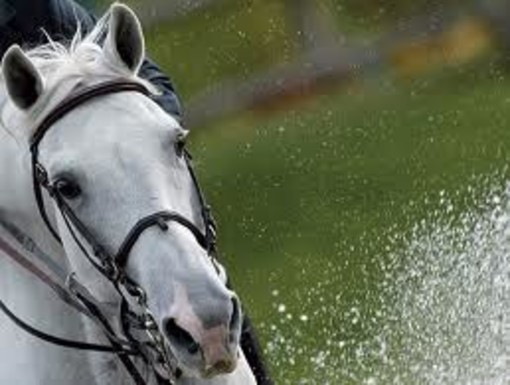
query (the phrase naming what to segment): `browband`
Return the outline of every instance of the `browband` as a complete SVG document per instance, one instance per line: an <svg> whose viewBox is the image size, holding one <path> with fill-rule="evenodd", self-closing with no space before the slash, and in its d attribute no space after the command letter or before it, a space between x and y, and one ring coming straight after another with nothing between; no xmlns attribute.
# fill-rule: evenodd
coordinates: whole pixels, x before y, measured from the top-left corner
<svg viewBox="0 0 510 385"><path fill-rule="evenodd" d="M129 91L139 92L149 97L153 94L142 84L129 79L116 79L89 86L82 89L64 99L61 103L46 116L38 126L33 135L30 142L30 149L32 153L37 152L39 143L52 125L62 118L69 112L78 106L89 100L99 96Z"/></svg>

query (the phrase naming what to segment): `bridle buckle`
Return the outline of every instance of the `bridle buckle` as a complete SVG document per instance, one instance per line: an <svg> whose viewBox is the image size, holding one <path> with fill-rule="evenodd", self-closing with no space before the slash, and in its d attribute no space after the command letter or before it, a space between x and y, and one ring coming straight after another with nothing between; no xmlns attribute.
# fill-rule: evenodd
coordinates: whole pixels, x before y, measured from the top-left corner
<svg viewBox="0 0 510 385"><path fill-rule="evenodd" d="M49 184L49 180L47 171L45 169L41 164L37 162L35 165L35 177L38 183L42 186L46 188L47 188Z"/></svg>

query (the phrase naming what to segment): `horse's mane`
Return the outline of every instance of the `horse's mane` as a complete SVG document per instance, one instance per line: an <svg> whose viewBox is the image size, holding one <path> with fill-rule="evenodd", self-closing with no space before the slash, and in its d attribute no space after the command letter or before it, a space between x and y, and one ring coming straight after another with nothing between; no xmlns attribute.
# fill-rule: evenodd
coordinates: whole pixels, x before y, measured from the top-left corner
<svg viewBox="0 0 510 385"><path fill-rule="evenodd" d="M14 107L6 95L4 79L0 76L0 112L1 116L0 123L6 129L12 132L13 126L20 124L33 127L35 123L41 120L45 114L79 87L121 77L142 83L154 92L156 88L148 82L133 74L127 68L109 60L103 49L103 44L107 34L110 16L109 11L98 21L93 29L88 34L84 34L78 21L76 32L71 40L62 42L54 40L46 33L47 43L25 50L25 54L29 57L44 79L44 91L36 104L27 111L22 113Z"/></svg>

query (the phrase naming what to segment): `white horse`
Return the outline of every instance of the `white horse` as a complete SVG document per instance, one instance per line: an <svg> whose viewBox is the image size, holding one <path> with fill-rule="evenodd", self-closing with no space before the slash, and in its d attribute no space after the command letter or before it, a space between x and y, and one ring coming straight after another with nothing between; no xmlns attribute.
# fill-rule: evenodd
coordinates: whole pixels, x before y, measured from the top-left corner
<svg viewBox="0 0 510 385"><path fill-rule="evenodd" d="M108 250L116 250L128 232L139 219L162 210L178 212L204 231L199 199L194 183L178 148L187 132L148 97L135 92L120 92L97 97L78 106L52 125L39 146L39 161L46 167L50 184L63 182L65 202ZM63 241L63 247L52 237L39 213L34 196L30 162L29 141L35 128L61 102L81 88L113 79L124 78L156 89L136 76L144 56L144 40L139 21L129 8L116 3L88 36L82 38L78 32L68 48L53 42L26 52L15 46L5 54L2 64L3 77L0 89L0 216L25 233L67 274L74 272L80 281L102 304L115 325L119 298L108 281L85 259L55 202L44 192L45 205L51 223ZM169 222L165 233L156 227L145 230L130 253L125 272L147 292L148 306L165 338L170 353L175 356L183 373L176 385L252 385L257 384L239 346L241 316L237 297L226 286L214 265L189 229L176 222ZM0 383L27 385L132 384L132 379L114 354L78 351L54 346L25 333L0 312ZM65 338L107 344L104 334L95 324L60 300L43 284L4 255L0 254L0 297L23 319L45 331ZM156 381L139 359L136 364L152 385ZM0 235L11 239L7 233L0 231Z"/></svg>

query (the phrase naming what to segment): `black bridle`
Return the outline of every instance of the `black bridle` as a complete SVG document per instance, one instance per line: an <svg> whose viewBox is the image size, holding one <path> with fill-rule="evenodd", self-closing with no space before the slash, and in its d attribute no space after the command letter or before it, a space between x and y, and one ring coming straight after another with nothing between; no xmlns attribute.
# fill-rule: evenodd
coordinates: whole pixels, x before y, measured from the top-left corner
<svg viewBox="0 0 510 385"><path fill-rule="evenodd" d="M43 191L46 190L54 201L73 239L89 262L109 280L121 296L121 310L120 319L125 338L118 337L91 294L71 275L68 280L68 288L88 315L101 327L111 346L106 346L66 340L44 333L28 325L17 317L0 300L0 308L19 326L33 335L46 341L62 346L85 350L116 353L136 384L145 385L145 381L132 361L131 356L138 356L154 369L154 373L160 384L172 384L179 371L169 355L162 337L147 306L144 290L126 274L125 268L132 249L145 230L157 226L163 231L167 231L169 222L175 222L189 230L202 248L206 250L213 263L216 255L216 226L193 169L191 155L184 149L183 155L198 197L205 233L187 218L174 211L162 211L154 213L140 219L127 234L116 253L109 252L96 238L84 223L79 219L55 186L50 181L46 169L39 161L39 147L49 129L59 120L75 108L97 97L123 92L138 92L150 98L151 94L145 86L132 80L118 79L87 87L69 96L47 115L35 130L30 142L33 185L38 210L48 229L55 239L62 245L62 240L49 218L44 201ZM132 336L131 329L143 330L150 338L149 343L142 343ZM144 312L140 315L131 309L124 292L135 298ZM82 239L88 244L89 248L84 246Z"/></svg>
<svg viewBox="0 0 510 385"><path fill-rule="evenodd" d="M163 211L152 214L140 220L132 229L126 237L116 255L109 255L81 221L76 216L48 179L48 175L44 167L38 160L39 146L45 135L53 125L76 107L94 98L111 94L130 91L140 93L150 98L152 96L145 86L133 81L121 79L102 83L88 87L67 98L60 104L39 124L30 141L30 146L34 192L40 214L49 230L58 242L62 243L59 235L50 221L46 211L42 192L42 188L46 189L50 195L57 203L61 211L67 214L69 219L77 228L81 234L92 247L96 256L102 260L106 258L110 261L117 261L117 265L123 268L134 244L143 231L150 227L157 225L165 230L163 223L174 221L187 228L195 237L198 243L211 254L214 250L216 241L216 225L211 213L210 207L206 203L204 196L200 187L191 163L191 157L188 151L184 150L183 155L197 193L205 228L205 235L189 220L177 212L171 211Z"/></svg>

